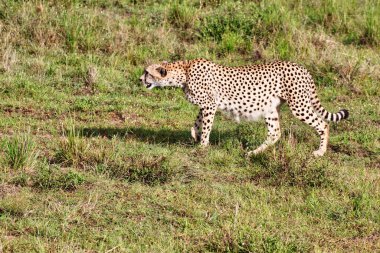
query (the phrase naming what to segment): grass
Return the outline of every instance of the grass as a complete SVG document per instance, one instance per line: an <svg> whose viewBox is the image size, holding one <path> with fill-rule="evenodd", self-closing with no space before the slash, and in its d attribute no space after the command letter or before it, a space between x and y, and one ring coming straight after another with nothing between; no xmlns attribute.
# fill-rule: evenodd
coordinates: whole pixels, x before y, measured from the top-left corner
<svg viewBox="0 0 380 253"><path fill-rule="evenodd" d="M31 134L27 132L8 138L8 140L5 140L4 145L5 160L8 165L11 169L17 170L18 169L22 169L33 166L36 160L36 155L37 157L35 145L31 139L30 135Z"/></svg>
<svg viewBox="0 0 380 253"><path fill-rule="evenodd" d="M89 1L0 1L0 156L0 251L9 252L259 252L375 252L380 250L379 118L380 44L379 1L212 1L117 1L93 0ZM190 136L190 129L197 114L197 108L186 101L181 90L171 89L146 90L137 80L147 64L167 60L191 59L202 57L230 66L269 62L280 59L294 61L308 68L314 77L322 103L330 112L346 107L350 112L350 119L330 126L330 142L326 156L316 159L311 156L319 141L315 131L293 117L286 105L281 108L282 137L278 144L256 157L245 159L245 150L255 148L264 140L266 132L264 122L237 124L217 114L209 148L204 150L194 144Z"/></svg>

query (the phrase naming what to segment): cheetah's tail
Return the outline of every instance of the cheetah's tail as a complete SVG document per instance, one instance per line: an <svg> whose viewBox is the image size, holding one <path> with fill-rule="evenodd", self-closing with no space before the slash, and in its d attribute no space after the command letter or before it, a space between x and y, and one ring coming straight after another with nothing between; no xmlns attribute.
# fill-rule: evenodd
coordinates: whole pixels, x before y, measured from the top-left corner
<svg viewBox="0 0 380 253"><path fill-rule="evenodd" d="M312 98L311 102L313 106L317 113L325 119L329 121L338 122L342 120L343 119L347 119L349 116L349 112L347 111L349 110L343 109L336 113L331 113L326 110L321 104L317 96L315 91L313 92L312 93Z"/></svg>

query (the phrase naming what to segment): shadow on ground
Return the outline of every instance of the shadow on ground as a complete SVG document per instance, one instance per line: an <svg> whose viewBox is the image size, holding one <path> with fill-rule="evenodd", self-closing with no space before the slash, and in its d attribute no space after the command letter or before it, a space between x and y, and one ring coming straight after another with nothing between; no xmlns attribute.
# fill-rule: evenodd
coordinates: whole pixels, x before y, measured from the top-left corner
<svg viewBox="0 0 380 253"><path fill-rule="evenodd" d="M129 127L121 128L105 127L93 128L84 128L80 129L81 135L85 137L93 137L97 136L109 138L110 139L116 136L123 138L130 138L153 144L154 143L180 144L184 144L188 145L195 144L190 134L190 130L178 130L168 129L164 128L156 129L141 127ZM210 144L216 144L222 139L226 139L234 135L230 131L226 132L218 131L212 131L210 138Z"/></svg>

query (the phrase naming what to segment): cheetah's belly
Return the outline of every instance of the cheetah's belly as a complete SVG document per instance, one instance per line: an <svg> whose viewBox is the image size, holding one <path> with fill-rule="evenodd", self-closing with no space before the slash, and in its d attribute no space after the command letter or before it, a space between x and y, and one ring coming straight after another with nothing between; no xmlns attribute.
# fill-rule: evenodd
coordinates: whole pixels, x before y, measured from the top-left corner
<svg viewBox="0 0 380 253"><path fill-rule="evenodd" d="M231 118L232 118L238 122L241 120L253 121L257 121L259 120L276 109L276 108L280 103L280 99L276 97L271 97L267 103L258 103L254 101L245 102L239 101L241 102L232 101L225 99L220 99L217 101L218 107L224 114Z"/></svg>

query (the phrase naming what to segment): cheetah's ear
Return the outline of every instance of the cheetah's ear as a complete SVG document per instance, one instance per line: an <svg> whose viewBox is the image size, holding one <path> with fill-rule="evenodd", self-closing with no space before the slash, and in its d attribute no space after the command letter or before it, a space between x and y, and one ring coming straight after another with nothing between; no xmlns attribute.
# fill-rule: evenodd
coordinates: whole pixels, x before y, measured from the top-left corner
<svg viewBox="0 0 380 253"><path fill-rule="evenodd" d="M163 61L162 64L168 64L168 61Z"/></svg>
<svg viewBox="0 0 380 253"><path fill-rule="evenodd" d="M167 70L166 69L162 67L158 67L156 70L159 72L162 77L165 77L167 74Z"/></svg>

